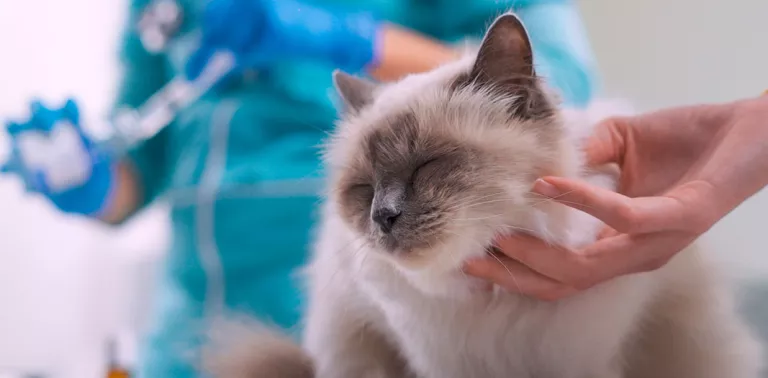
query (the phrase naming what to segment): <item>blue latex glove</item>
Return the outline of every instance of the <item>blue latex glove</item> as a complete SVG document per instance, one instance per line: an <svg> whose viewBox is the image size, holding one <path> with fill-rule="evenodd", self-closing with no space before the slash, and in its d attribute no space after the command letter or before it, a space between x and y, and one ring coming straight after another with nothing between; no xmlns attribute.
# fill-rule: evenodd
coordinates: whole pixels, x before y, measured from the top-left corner
<svg viewBox="0 0 768 378"><path fill-rule="evenodd" d="M187 75L192 80L198 76L212 55L218 50L229 50L235 54L237 70L265 67L282 59L314 59L327 61L348 72L360 72L367 66L376 64L379 33L383 25L368 13L353 13L323 9L293 0L211 0L204 11L202 26L203 35L200 48L190 59L186 67Z"/></svg>
<svg viewBox="0 0 768 378"><path fill-rule="evenodd" d="M28 191L40 193L49 198L61 211L97 217L109 206L113 195L113 185L116 179L116 165L112 158L100 151L92 139L85 134L79 122L79 111L74 101L70 100L60 109L49 109L36 101L31 104L31 118L23 123L8 122L8 132L11 138L11 159L2 166L2 172L18 174L24 181Z"/></svg>

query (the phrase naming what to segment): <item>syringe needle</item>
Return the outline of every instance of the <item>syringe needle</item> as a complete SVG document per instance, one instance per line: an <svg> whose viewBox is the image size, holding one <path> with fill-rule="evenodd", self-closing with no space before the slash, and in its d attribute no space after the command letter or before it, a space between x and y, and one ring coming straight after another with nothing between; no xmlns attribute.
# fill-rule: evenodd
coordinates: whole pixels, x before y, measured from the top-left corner
<svg viewBox="0 0 768 378"><path fill-rule="evenodd" d="M233 53L221 51L214 54L198 77L194 81L189 81L182 77L178 77L172 80L151 97L137 109L125 111L114 120L119 137L124 139L121 144L131 145L150 138L158 133L175 119L177 112L200 98L235 67L235 59Z"/></svg>

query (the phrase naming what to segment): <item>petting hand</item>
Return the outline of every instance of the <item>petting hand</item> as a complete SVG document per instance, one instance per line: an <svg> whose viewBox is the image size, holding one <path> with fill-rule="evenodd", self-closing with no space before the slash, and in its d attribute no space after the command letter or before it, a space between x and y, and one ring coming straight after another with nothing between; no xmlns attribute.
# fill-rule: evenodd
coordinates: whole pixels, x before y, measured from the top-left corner
<svg viewBox="0 0 768 378"><path fill-rule="evenodd" d="M530 236L516 236L498 240L500 259L486 258L470 262L465 269L468 274L487 279L505 288L545 300L557 300L618 276L658 269L741 203L768 184L768 97L729 104L675 108L635 117L611 119L599 125L586 147L589 165L598 165L614 162L621 167L621 176L617 193L577 181L554 177L545 177L536 181L533 192L595 216L607 225L594 244L575 250L549 245Z"/></svg>

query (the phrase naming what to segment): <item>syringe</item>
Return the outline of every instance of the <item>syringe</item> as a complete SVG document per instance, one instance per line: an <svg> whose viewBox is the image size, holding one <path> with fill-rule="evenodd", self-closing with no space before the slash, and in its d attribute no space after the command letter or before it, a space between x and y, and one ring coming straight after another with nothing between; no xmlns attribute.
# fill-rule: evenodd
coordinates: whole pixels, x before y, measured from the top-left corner
<svg viewBox="0 0 768 378"><path fill-rule="evenodd" d="M109 147L112 154L119 154L136 144L153 137L172 122L180 110L197 100L207 92L226 75L232 71L235 65L235 57L231 52L220 51L213 55L199 76L193 81L188 81L184 76L173 79L138 108L119 111L112 121L114 133L109 139Z"/></svg>
<svg viewBox="0 0 768 378"><path fill-rule="evenodd" d="M91 156L94 160L123 156L130 148L156 135L174 120L180 110L196 101L234 69L236 60L231 52L219 51L211 57L199 76L191 82L182 76L173 79L138 108L119 110L108 126L109 134L103 139L97 141L97 148ZM28 172L24 164L25 160L40 161L40 156L51 152L58 156L43 160L58 160L57 169L65 169L60 165L68 159L75 161L83 155L82 146L57 146L56 151L39 151L46 148L35 143L19 143L35 147L28 147L26 152L21 145L18 151L13 151L8 161L1 165L3 172L14 172L20 174L28 186L34 178L23 175ZM72 173L71 177L79 177L73 181L65 180L76 186L78 179L85 179L81 175ZM35 157L26 159L24 153ZM59 172L65 176L71 176L64 172ZM73 141L70 137L68 144ZM69 164L63 164L64 168ZM23 139L24 135L18 137Z"/></svg>

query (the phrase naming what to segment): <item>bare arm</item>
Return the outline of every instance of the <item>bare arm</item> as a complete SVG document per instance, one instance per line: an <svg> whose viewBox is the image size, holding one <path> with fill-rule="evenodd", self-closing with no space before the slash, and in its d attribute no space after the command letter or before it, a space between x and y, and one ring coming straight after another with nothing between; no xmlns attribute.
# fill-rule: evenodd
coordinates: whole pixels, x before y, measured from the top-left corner
<svg viewBox="0 0 768 378"><path fill-rule="evenodd" d="M382 31L381 46L382 51L380 62L370 69L371 76L380 81L391 81L396 80L408 74L428 71L442 64L455 59L459 56L458 52L439 42L415 32L390 24Z"/></svg>
<svg viewBox="0 0 768 378"><path fill-rule="evenodd" d="M138 209L140 202L140 190L138 190L138 180L136 175L128 162L122 160L117 166L116 181L112 190L115 191L112 203L109 206L106 211L99 219L104 222L114 225L119 224L126 219Z"/></svg>

